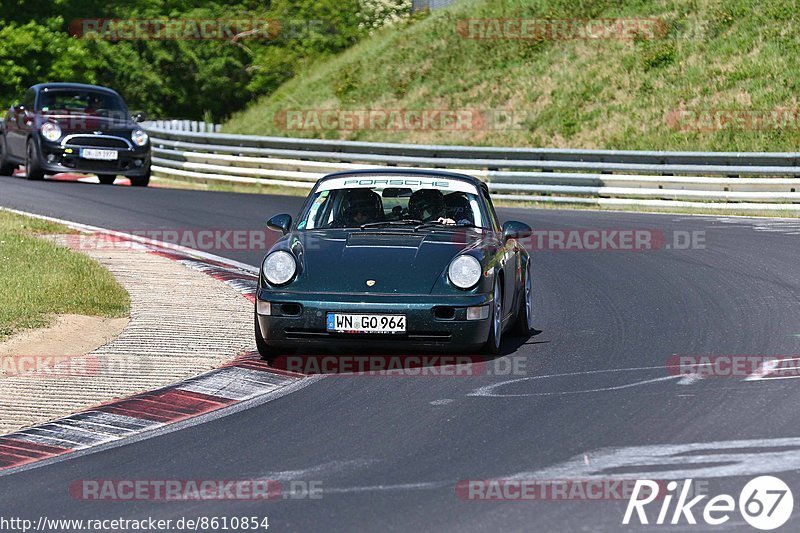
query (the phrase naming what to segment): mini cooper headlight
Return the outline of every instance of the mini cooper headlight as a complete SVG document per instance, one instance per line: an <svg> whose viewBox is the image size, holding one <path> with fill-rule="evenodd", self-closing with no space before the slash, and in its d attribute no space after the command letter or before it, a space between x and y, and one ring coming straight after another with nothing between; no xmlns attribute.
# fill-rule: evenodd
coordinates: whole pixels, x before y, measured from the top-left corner
<svg viewBox="0 0 800 533"><path fill-rule="evenodd" d="M481 266L478 260L474 257L470 255L460 255L452 261L448 269L448 276L452 284L461 289L468 289L474 286L479 282L482 272Z"/></svg>
<svg viewBox="0 0 800 533"><path fill-rule="evenodd" d="M46 140L54 142L58 140L61 136L62 132L60 127L56 124L51 122L45 122L41 127L41 132L43 136Z"/></svg>
<svg viewBox="0 0 800 533"><path fill-rule="evenodd" d="M132 141L138 146L144 146L148 141L149 137L147 133L140 129L137 129L132 132L131 137Z"/></svg>
<svg viewBox="0 0 800 533"><path fill-rule="evenodd" d="M297 267L294 257L289 253L285 251L277 251L268 255L264 261L263 266L263 272L268 282L273 285L282 285L290 281L296 273Z"/></svg>

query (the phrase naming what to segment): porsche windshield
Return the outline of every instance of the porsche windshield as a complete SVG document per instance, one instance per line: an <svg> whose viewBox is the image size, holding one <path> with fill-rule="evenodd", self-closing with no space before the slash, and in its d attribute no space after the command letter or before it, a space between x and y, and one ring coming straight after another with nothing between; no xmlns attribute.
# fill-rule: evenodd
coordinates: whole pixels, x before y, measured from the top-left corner
<svg viewBox="0 0 800 533"><path fill-rule="evenodd" d="M412 178L403 176L383 178L363 177L356 176L339 178L323 181L314 193L297 225L297 229L353 228L368 225L386 226L412 224L450 225L488 227L488 223L484 217L476 186L465 181L448 179Z"/></svg>

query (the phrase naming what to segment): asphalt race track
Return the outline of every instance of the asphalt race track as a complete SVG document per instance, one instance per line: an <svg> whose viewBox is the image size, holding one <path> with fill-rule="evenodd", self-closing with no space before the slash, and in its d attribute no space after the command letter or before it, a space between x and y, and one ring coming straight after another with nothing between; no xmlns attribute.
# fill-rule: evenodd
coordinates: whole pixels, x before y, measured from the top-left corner
<svg viewBox="0 0 800 533"><path fill-rule="evenodd" d="M666 366L673 355L791 355L800 353L800 268L798 261L800 222L663 215L502 208L501 220L520 219L538 230L630 229L662 231L670 244L674 236L704 231L704 248L645 251L534 251L535 335L526 340L505 338L503 356L490 366L502 375L405 377L328 376L293 394L222 418L127 445L0 477L0 505L17 516L77 518L163 518L267 515L274 531L434 530L598 531L665 529L651 526L621 526L626 501L478 501L461 499L454 488L459 481L503 478L560 480L601 478L705 479L712 494L735 494L752 477L771 473L800 490L800 392L798 379L686 378L672 374ZM272 214L298 211L302 198L55 182L29 182L16 178L1 178L0 205L113 229L177 228L260 229ZM320 481L323 495L321 499L289 498L257 503L243 501L133 502L83 501L71 498L67 488L76 479L262 479ZM258 266L263 251L213 251ZM723 529L753 530L737 513ZM503 375L500 360L521 365L523 372ZM785 530L800 528L797 507ZM707 442L691 449L669 446ZM681 531L703 529L683 523ZM669 453L668 467L659 457Z"/></svg>

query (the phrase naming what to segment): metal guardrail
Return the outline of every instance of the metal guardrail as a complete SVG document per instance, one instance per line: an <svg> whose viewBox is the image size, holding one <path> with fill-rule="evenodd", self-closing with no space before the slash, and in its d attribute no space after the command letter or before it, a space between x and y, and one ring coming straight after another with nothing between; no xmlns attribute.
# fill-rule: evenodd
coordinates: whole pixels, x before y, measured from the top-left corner
<svg viewBox="0 0 800 533"><path fill-rule="evenodd" d="M186 180L269 184L307 189L322 175L335 171L376 166L395 166L459 170L485 180L496 198L505 200L584 204L775 210L800 210L800 153L702 152L664 152L481 147L360 142L221 134L216 125L193 125L182 121L160 122L143 124L153 139L153 175Z"/></svg>
<svg viewBox="0 0 800 533"><path fill-rule="evenodd" d="M203 121L195 121L184 119L174 119L172 120L160 120L144 122L143 125L146 127L153 127L171 131L194 132L219 132L221 128L221 124L210 123Z"/></svg>
<svg viewBox="0 0 800 533"><path fill-rule="evenodd" d="M443 8L455 3L456 0L412 0L412 11L414 12L419 11L425 9L434 10Z"/></svg>

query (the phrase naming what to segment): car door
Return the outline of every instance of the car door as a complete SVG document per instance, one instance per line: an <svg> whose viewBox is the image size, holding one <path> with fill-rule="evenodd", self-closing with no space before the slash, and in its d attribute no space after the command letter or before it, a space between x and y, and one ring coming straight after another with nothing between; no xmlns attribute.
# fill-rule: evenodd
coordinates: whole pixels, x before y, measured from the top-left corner
<svg viewBox="0 0 800 533"><path fill-rule="evenodd" d="M496 233L498 240L498 251L497 255L504 273L503 296L503 317L507 316L514 309L517 283L516 281L518 257L517 258L518 249L517 244L515 239L509 239L506 243L503 239L502 230L489 194L482 188L481 193L487 208L490 223Z"/></svg>
<svg viewBox="0 0 800 533"><path fill-rule="evenodd" d="M16 149L16 145L18 144L19 134L17 121L18 113L18 109L21 104L15 104L7 111L4 121L5 143L8 155L13 158L18 158L19 156Z"/></svg>
<svg viewBox="0 0 800 533"><path fill-rule="evenodd" d="M9 153L13 158L20 159L24 159L28 132L32 129L35 100L35 90L29 89L25 94L21 103L16 106L11 108L7 117L6 132L6 140Z"/></svg>

